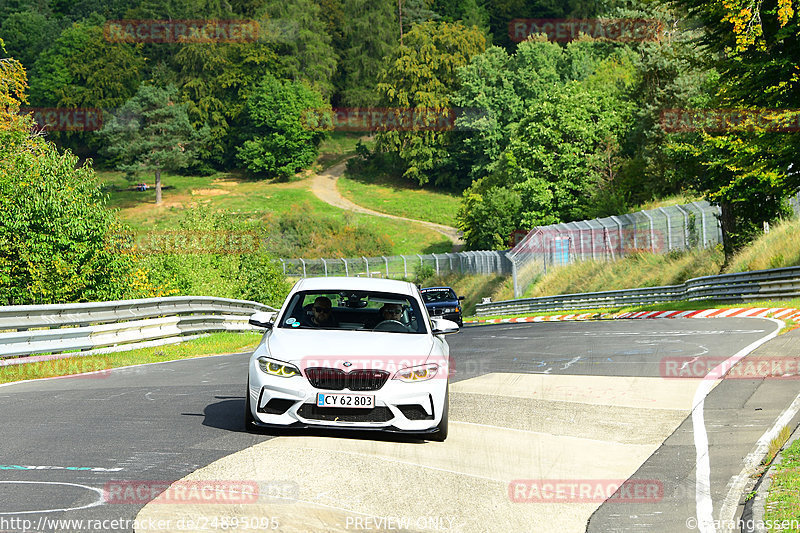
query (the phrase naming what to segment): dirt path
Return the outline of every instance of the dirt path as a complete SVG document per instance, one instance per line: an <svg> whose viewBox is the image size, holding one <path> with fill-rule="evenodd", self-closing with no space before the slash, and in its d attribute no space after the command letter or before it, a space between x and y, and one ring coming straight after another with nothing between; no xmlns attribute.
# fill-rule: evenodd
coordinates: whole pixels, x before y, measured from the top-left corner
<svg viewBox="0 0 800 533"><path fill-rule="evenodd" d="M425 221L412 219L379 212L362 207L343 197L338 191L336 184L338 179L344 172L346 168L346 161L343 161L312 177L311 190L319 199L335 207L355 212L417 223L432 229L444 235L453 242L453 251L460 251L463 247L463 241L460 237L456 228Z"/></svg>

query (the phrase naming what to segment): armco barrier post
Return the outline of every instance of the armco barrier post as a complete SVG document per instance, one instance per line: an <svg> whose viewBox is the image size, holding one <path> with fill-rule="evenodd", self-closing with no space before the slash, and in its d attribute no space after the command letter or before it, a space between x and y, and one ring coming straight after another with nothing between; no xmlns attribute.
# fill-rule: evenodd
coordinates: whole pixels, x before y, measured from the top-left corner
<svg viewBox="0 0 800 533"><path fill-rule="evenodd" d="M349 277L349 271L347 262L345 258L341 258L341 259L344 263L345 267L345 276L348 277Z"/></svg>

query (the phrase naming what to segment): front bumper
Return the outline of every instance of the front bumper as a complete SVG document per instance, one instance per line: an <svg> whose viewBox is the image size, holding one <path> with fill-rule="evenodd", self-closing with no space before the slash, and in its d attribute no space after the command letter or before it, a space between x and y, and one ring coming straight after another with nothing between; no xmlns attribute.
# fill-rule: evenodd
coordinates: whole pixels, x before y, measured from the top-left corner
<svg viewBox="0 0 800 533"><path fill-rule="evenodd" d="M254 359L250 363L248 392L250 399L251 413L257 425L264 427L303 428L314 427L368 429L416 433L434 432L441 421L447 386L447 371L441 372L430 380L412 383L388 379L380 389L374 391L354 392L347 390L326 390L313 387L305 376L286 378L269 375L260 370ZM346 393L375 396L375 407L370 409L317 407L316 400L319 392L326 393Z"/></svg>
<svg viewBox="0 0 800 533"><path fill-rule="evenodd" d="M428 309L429 313L431 317L439 317L461 324L462 322L462 312L448 312L444 313L439 309Z"/></svg>

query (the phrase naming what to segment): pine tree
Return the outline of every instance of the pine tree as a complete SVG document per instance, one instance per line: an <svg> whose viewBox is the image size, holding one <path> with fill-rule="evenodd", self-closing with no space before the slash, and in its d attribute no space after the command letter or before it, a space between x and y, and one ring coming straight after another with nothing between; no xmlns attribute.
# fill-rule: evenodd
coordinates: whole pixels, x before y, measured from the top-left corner
<svg viewBox="0 0 800 533"><path fill-rule="evenodd" d="M394 9L393 0L352 0L345 3L345 18L348 22L345 31L346 46L342 55L340 68L342 73L343 81L341 92L343 103L348 106L375 106L379 98L376 88L379 74L385 65L386 59L398 42L399 34Z"/></svg>
<svg viewBox="0 0 800 533"><path fill-rule="evenodd" d="M144 171L155 171L156 203L161 203L161 171L180 171L194 163L198 144L205 141L209 134L207 127L197 131L191 125L185 104L176 103L177 90L173 85L164 89L155 86L141 85L136 95L121 107L119 113L106 123L100 133L106 143L106 151L109 155L118 159L117 168L131 175Z"/></svg>

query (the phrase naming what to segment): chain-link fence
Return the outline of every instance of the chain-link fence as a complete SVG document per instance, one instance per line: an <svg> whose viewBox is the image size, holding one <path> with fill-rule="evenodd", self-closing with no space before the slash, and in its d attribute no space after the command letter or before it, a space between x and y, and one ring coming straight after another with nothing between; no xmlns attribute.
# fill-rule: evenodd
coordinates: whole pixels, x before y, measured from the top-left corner
<svg viewBox="0 0 800 533"><path fill-rule="evenodd" d="M533 229L508 254L513 264L514 298L520 297L538 274L546 273L550 268L586 260L613 260L638 250L660 253L672 251L714 246L723 240L719 223L719 207L702 201L689 204L666 207L624 215L538 227Z"/></svg>
<svg viewBox="0 0 800 533"><path fill-rule="evenodd" d="M454 272L468 274L489 274L506 275L511 274L512 266L505 251L473 251L452 253L351 258L311 259L281 259L284 273L287 277L345 276L368 277L379 277L395 279L410 279L421 273L428 273L442 274Z"/></svg>
<svg viewBox="0 0 800 533"><path fill-rule="evenodd" d="M449 273L513 275L515 297L520 297L537 275L559 266L588 259L612 260L640 250L657 253L713 246L723 242L719 222L719 208L703 200L689 204L666 207L624 215L538 227L533 229L510 251L485 251L350 258L298 259L281 259L284 274L290 277L342 276L379 277L398 279L412 279L420 272L441 274ZM800 193L790 200L796 214L800 213Z"/></svg>

